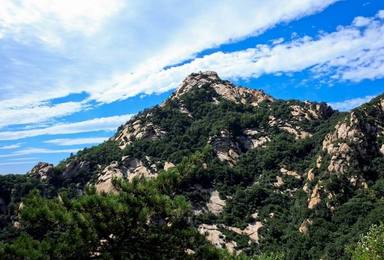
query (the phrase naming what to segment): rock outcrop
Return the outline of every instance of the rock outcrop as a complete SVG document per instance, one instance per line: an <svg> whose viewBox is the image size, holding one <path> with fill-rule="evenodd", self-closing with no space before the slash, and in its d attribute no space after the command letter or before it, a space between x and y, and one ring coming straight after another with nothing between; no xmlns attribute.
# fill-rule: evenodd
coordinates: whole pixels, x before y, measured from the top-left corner
<svg viewBox="0 0 384 260"><path fill-rule="evenodd" d="M310 219L305 219L302 223L299 228L299 232L305 235L307 235L309 230L309 226L313 224L313 221Z"/></svg>
<svg viewBox="0 0 384 260"><path fill-rule="evenodd" d="M253 149L261 147L265 147L266 145L271 139L267 136L261 132L256 129L246 129L243 131L243 135L241 135L238 139L242 146L247 150Z"/></svg>
<svg viewBox="0 0 384 260"><path fill-rule="evenodd" d="M198 226L198 230L200 234L204 235L209 242L213 245L218 248L224 248L228 250L228 251L233 254L237 252L236 251L237 244L235 241L227 240L226 236L220 231L217 225L214 225L202 224Z"/></svg>
<svg viewBox="0 0 384 260"><path fill-rule="evenodd" d="M253 242L258 242L259 240L259 229L263 227L263 226L262 222L258 221L256 221L256 222L248 224L246 227L247 228L242 229L234 227L224 227L227 229L231 231L241 235L245 235L249 237Z"/></svg>
<svg viewBox="0 0 384 260"><path fill-rule="evenodd" d="M284 123L286 124L282 126L279 128L285 131L290 134L294 135L295 137L295 139L303 139L308 138L312 136L312 134L301 129L297 126L295 126L295 127L288 123Z"/></svg>
<svg viewBox="0 0 384 260"><path fill-rule="evenodd" d="M333 111L331 107L324 103L317 103L305 102L299 105L297 104L290 105L291 110L291 114L293 118L299 121L306 121L304 120L310 121L324 119L328 118L334 111Z"/></svg>
<svg viewBox="0 0 384 260"><path fill-rule="evenodd" d="M319 184L316 184L312 191L312 192L308 201L308 208L310 209L314 209L321 201L320 191L321 187Z"/></svg>
<svg viewBox="0 0 384 260"><path fill-rule="evenodd" d="M139 118L135 118L131 120L121 127L116 135L113 140L117 141L122 149L133 142L139 140L148 139L153 140L159 138L165 134L161 129L149 121L151 115L147 114L145 117Z"/></svg>
<svg viewBox="0 0 384 260"><path fill-rule="evenodd" d="M171 162L166 161L164 164L163 169L166 171L172 168L176 167L175 164L174 164Z"/></svg>
<svg viewBox="0 0 384 260"><path fill-rule="evenodd" d="M328 167L328 171L332 173L345 173L354 161L359 160L364 160L369 161L370 157L380 154L384 150L382 144L379 145L378 139L384 137L384 98L382 96L363 106L357 110L350 113L336 125L333 132L328 134L325 138L322 145L324 150L331 158Z"/></svg>
<svg viewBox="0 0 384 260"><path fill-rule="evenodd" d="M98 178L95 184L96 191L99 193L116 193L117 191L113 184L113 179L123 178L124 176L122 172L118 167L118 162L113 162L108 166L106 167L98 177Z"/></svg>
<svg viewBox="0 0 384 260"><path fill-rule="evenodd" d="M283 175L289 176L293 177L297 179L301 179L302 178L301 175L299 175L296 171L288 170L285 168L280 168L280 173Z"/></svg>
<svg viewBox="0 0 384 260"><path fill-rule="evenodd" d="M246 228L242 229L235 227L228 226L224 225L220 225L212 224L214 225L203 224L199 224L198 229L199 233L205 236L210 243L218 248L226 248L229 252L233 254L237 254L241 252L240 250L235 250L237 249L237 245L236 241L229 240L220 230L224 229L233 232L237 234L246 236L250 239L249 243L254 242L258 243L260 238L259 235L259 231L263 226L262 222L257 221L247 225Z"/></svg>
<svg viewBox="0 0 384 260"><path fill-rule="evenodd" d="M62 174L63 177L66 178L71 178L80 174L90 172L91 167L90 166L90 162L76 158L75 159L66 164L65 169Z"/></svg>
<svg viewBox="0 0 384 260"><path fill-rule="evenodd" d="M216 154L219 160L227 162L231 165L234 165L241 152L240 148L237 142L234 141L232 136L231 135L228 130L222 130L218 136L211 137L208 143L213 146L212 147Z"/></svg>
<svg viewBox="0 0 384 260"><path fill-rule="evenodd" d="M228 81L221 80L216 72L210 71L205 72L193 73L186 78L178 88L172 99L179 99L183 95L195 88L200 88L208 86L212 87L219 96L230 101L237 103L249 105L254 106L258 106L262 102L266 101L271 103L274 99L263 92L264 91L251 89L241 87L237 87Z"/></svg>
<svg viewBox="0 0 384 260"><path fill-rule="evenodd" d="M53 164L51 164L44 162L39 162L37 165L32 168L33 169L26 174L31 177L40 179L41 180L46 180L53 176L52 175L54 170L54 168Z"/></svg>
<svg viewBox="0 0 384 260"><path fill-rule="evenodd" d="M96 189L99 192L116 192L116 189L113 185L113 178L124 178L131 182L135 178L152 178L157 177L157 170L155 165L151 165L150 167L145 166L145 165L142 161L135 158L123 157L121 161L117 162L117 161L113 162L108 166L99 174L95 183Z"/></svg>
<svg viewBox="0 0 384 260"><path fill-rule="evenodd" d="M212 191L209 201L207 204L208 211L214 214L215 215L219 215L223 210L226 204L226 201L221 199L218 191L214 190L216 191Z"/></svg>

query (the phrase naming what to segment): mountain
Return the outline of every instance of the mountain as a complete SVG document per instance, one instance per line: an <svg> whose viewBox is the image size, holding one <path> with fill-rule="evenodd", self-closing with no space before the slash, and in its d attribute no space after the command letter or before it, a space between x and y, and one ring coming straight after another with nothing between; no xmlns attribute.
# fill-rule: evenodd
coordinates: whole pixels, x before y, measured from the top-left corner
<svg viewBox="0 0 384 260"><path fill-rule="evenodd" d="M346 114L336 111L324 103L275 99L262 91L235 86L231 82L223 80L214 72L200 72L189 75L170 98L161 104L138 114L118 129L116 134L103 144L81 151L55 166L47 163L40 163L24 176L1 176L0 181L1 239L0 252L7 256L23 256L22 248L34 245L36 255L42 252L58 258L74 257L179 258L220 258L238 255L242 257L262 255L278 259L348 259L361 234L367 233L371 225L379 223L384 214L384 96L380 96ZM72 244L62 242L72 236L77 235ZM48 248L60 241L66 246ZM135 218L127 213L137 211ZM64 227L72 232L65 234Z"/></svg>

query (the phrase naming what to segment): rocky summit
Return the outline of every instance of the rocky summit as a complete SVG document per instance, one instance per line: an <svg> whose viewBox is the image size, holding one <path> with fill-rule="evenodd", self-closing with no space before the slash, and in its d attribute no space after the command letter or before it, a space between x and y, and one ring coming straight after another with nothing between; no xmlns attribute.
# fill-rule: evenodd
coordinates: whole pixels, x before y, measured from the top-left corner
<svg viewBox="0 0 384 260"><path fill-rule="evenodd" d="M238 86L220 78L214 71L192 73L180 85L171 97L162 104L141 112L119 128L114 136L100 145L82 150L55 166L47 163L38 163L26 176L1 176L0 190L1 236L6 243L0 244L0 254L11 258L19 254L13 248L33 246L37 256L43 251L59 258L71 257L90 258L156 258L227 259L239 257L249 258L271 255L275 259L349 259L351 250L361 235L366 233L372 224L378 224L384 215L384 96L378 96L368 103L347 113L335 111L325 103L275 99L262 91ZM73 232L76 246L67 242L69 232Z"/></svg>

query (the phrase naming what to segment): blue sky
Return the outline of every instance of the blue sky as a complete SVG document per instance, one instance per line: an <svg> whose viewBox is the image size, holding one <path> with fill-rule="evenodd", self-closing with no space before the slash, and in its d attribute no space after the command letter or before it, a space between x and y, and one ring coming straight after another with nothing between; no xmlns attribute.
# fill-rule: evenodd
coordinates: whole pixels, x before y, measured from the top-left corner
<svg viewBox="0 0 384 260"><path fill-rule="evenodd" d="M214 70L223 78L244 86L264 90L275 98L325 101L338 110L348 110L359 105L384 92L384 0L291 0L283 2L279 0L199 1L164 0L160 1L140 0L56 0L0 0L0 174L11 173L25 173L39 161L57 163L73 152L99 143L113 135L117 127L125 122L133 115L144 109L160 103L167 98L187 75L195 71Z"/></svg>

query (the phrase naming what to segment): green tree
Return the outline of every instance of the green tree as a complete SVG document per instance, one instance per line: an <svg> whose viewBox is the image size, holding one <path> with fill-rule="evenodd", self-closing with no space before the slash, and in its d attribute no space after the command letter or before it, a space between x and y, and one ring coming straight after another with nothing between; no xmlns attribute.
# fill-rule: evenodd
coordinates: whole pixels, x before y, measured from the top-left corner
<svg viewBox="0 0 384 260"><path fill-rule="evenodd" d="M358 260L377 260L384 259L384 223L379 225L372 225L369 231L366 235L362 236L356 247L352 251L352 258Z"/></svg>

